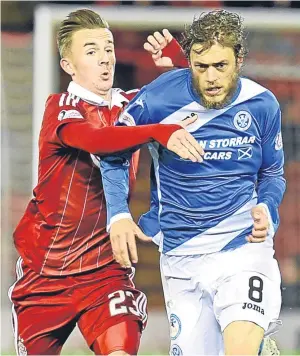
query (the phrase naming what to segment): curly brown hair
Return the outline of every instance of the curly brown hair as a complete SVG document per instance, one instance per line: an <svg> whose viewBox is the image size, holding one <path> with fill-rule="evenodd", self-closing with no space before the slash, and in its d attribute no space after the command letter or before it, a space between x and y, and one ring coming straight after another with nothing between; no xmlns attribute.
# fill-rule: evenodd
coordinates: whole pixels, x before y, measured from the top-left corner
<svg viewBox="0 0 300 356"><path fill-rule="evenodd" d="M201 13L199 18L194 18L193 23L190 25L185 27L185 31L182 33L183 37L181 44L187 57L189 58L192 46L196 43L203 44L203 51L208 49L215 43L217 42L224 46L233 48L236 58L244 58L248 52L245 43L246 36L244 31L243 20L238 14L229 12L224 10L217 10L206 13Z"/></svg>

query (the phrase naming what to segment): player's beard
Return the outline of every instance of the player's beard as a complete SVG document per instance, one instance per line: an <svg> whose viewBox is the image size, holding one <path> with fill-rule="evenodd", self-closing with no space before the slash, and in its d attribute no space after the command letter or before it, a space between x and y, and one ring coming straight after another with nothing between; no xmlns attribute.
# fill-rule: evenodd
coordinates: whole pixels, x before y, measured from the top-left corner
<svg viewBox="0 0 300 356"><path fill-rule="evenodd" d="M217 109L215 110L221 109L227 106L231 101L235 93L237 88L240 71L236 69L232 75L230 87L227 89L227 93L223 100L217 102L212 100L207 99L203 94L203 92L200 88L196 78L195 79L193 75L193 86L199 96L201 101L201 105L207 109Z"/></svg>

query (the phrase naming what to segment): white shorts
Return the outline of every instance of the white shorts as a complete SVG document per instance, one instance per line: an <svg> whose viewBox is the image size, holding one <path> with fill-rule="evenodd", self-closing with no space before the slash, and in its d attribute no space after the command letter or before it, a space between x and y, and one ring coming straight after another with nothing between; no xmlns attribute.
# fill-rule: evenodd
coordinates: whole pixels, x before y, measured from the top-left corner
<svg viewBox="0 0 300 356"><path fill-rule="evenodd" d="M274 252L273 248L262 243L249 243L238 248L225 251L202 255L182 256L161 255L161 273L167 311L170 324L171 347L170 355L222 355L224 351L222 333L228 324L234 321L250 321L262 327L265 331L265 335L272 333L280 323L278 319L281 305L281 279L277 261L273 258Z"/></svg>

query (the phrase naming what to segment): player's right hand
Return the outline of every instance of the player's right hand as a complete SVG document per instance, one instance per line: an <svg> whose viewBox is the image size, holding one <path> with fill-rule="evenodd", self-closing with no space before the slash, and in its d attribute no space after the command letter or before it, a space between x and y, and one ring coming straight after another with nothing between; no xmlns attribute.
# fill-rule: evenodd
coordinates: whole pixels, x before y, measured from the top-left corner
<svg viewBox="0 0 300 356"><path fill-rule="evenodd" d="M267 239L269 227L270 227L268 216L266 209L263 206L257 205L251 209L251 213L253 220L253 227L251 235L247 236L246 239L248 242L255 243L259 243L263 242Z"/></svg>
<svg viewBox="0 0 300 356"><path fill-rule="evenodd" d="M193 162L203 162L203 157L205 153L204 150L194 137L188 132L184 128L193 123L198 119L197 114L193 117L189 117L180 122L176 123L183 127L183 129L175 131L170 137L167 144L167 148L178 155L182 158L191 160Z"/></svg>
<svg viewBox="0 0 300 356"><path fill-rule="evenodd" d="M148 35L147 40L144 44L144 48L148 53L152 55L152 58L154 62L157 67L166 68L173 68L174 66L172 59L172 58L168 57L164 57L163 54L162 50L166 47L172 42L173 38L171 34L167 29L163 29L162 33L161 33L157 31L153 33L154 34L149 36Z"/></svg>
<svg viewBox="0 0 300 356"><path fill-rule="evenodd" d="M121 219L111 224L110 233L110 239L112 247L113 254L115 259L122 267L127 268L131 267L133 263L138 263L138 258L136 242L136 237L143 241L148 242L152 241L152 239L144 234L132 219Z"/></svg>

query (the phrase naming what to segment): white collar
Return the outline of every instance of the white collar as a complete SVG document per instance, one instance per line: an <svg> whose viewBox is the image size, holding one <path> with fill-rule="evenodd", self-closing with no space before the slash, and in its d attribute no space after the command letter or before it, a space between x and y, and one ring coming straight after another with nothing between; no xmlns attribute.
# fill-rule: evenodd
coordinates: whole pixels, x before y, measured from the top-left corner
<svg viewBox="0 0 300 356"><path fill-rule="evenodd" d="M111 102L108 101L104 99L100 96L96 94L95 94L76 83L72 81L69 84L67 91L71 94L78 96L81 99L95 105L102 106L106 106L110 107L116 106L121 107L123 106L123 102L129 102L129 100L121 94L121 90L116 88L112 88L112 97Z"/></svg>

